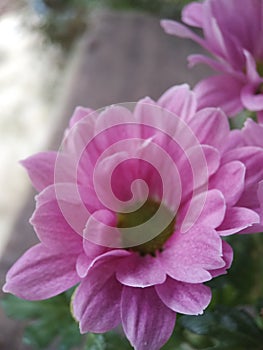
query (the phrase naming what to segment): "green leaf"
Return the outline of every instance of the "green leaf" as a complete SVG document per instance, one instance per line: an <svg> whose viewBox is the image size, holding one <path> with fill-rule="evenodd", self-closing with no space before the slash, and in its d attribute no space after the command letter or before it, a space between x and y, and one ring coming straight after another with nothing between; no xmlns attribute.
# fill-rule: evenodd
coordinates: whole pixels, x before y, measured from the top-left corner
<svg viewBox="0 0 263 350"><path fill-rule="evenodd" d="M232 309L225 307L219 307L215 310L206 312L200 316L183 316L179 319L181 324L186 330L195 334L206 336L215 343L213 346L205 348L204 349L225 349L251 350L249 349L257 350L262 349L263 339L263 333L253 318L245 311L236 308Z"/></svg>
<svg viewBox="0 0 263 350"><path fill-rule="evenodd" d="M8 295L3 299L2 304L5 311L8 316L18 320L27 321L26 324L23 341L31 346L35 349L46 349L51 344L56 343L56 350L69 350L74 346L80 345L83 340L84 336L80 335L77 323L75 322L70 313L70 309L69 304L71 295L73 290L70 290L55 297L47 300L39 301L28 301L17 298L12 295Z"/></svg>

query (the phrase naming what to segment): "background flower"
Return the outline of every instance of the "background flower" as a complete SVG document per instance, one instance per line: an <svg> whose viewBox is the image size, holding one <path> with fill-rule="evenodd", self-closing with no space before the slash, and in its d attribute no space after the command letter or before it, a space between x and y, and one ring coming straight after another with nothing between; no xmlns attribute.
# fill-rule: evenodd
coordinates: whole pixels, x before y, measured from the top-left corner
<svg viewBox="0 0 263 350"><path fill-rule="evenodd" d="M185 26L177 22L169 20L162 21L162 25L167 33L194 40L212 54L214 57L210 57L202 55L191 55L189 58L190 65L194 65L198 63L205 63L221 74L212 76L199 82L195 88L198 98L200 108L209 106L222 107L228 115L235 115L245 107L249 110L258 112L258 118L262 122L263 98L262 92L263 80L263 43L262 39L263 27L263 0L206 0L200 3L193 2L184 8L182 14L182 20L187 24L203 30L203 37L198 36L195 32L191 31Z"/></svg>

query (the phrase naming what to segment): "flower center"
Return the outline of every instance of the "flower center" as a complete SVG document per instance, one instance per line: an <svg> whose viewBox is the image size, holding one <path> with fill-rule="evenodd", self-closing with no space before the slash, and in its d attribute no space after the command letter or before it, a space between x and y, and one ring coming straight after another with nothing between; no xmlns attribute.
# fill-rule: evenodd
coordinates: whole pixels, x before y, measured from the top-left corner
<svg viewBox="0 0 263 350"><path fill-rule="evenodd" d="M117 213L117 226L122 233L122 229L135 227L143 224L147 222L152 218L159 209L160 217L161 215L160 221L165 220L165 218L171 218L171 212L167 208L167 207L151 199L147 199L143 205L136 210L126 213ZM168 225L156 236L152 239L142 244L128 248L129 249L138 253L143 256L149 254L155 256L156 252L158 251L162 252L164 244L173 233L175 225L175 215L172 220L168 220ZM156 227L152 227L152 231L155 232ZM123 239L125 242L125 235L123 235Z"/></svg>

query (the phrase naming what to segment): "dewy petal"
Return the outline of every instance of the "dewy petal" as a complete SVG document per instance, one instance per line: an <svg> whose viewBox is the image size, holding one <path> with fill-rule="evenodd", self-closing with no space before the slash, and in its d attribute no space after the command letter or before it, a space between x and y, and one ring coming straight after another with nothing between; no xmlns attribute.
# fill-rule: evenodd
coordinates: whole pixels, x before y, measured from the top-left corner
<svg viewBox="0 0 263 350"><path fill-rule="evenodd" d="M202 28L203 22L203 4L199 3L193 2L183 8L182 15L182 21L187 24L193 26L197 27Z"/></svg>
<svg viewBox="0 0 263 350"><path fill-rule="evenodd" d="M222 224L217 230L222 236L230 235L231 234L236 233L249 227L260 222L259 217L259 216L256 212L252 210L247 208L238 207L234 207L228 209L224 220Z"/></svg>
<svg viewBox="0 0 263 350"><path fill-rule="evenodd" d="M175 232L167 242L165 249L160 255L159 258L162 265L167 274L174 279L182 282L195 283L200 283L212 279L209 270L217 269L222 267L226 264L222 258L222 243L221 239L216 231L208 227L194 225L190 230L185 233Z"/></svg>
<svg viewBox="0 0 263 350"><path fill-rule="evenodd" d="M158 105L162 106L183 119L186 122L190 120L194 115L196 111L197 103L195 95L190 89L186 83L181 85L172 87L163 94L158 101Z"/></svg>
<svg viewBox="0 0 263 350"><path fill-rule="evenodd" d="M117 267L116 277L122 284L133 287L148 287L157 284L163 283L166 278L166 274L161 265L158 259L149 255L143 256L143 257L136 253L134 253L129 257L125 258Z"/></svg>
<svg viewBox="0 0 263 350"><path fill-rule="evenodd" d="M53 152L41 152L27 158L27 159L20 161L20 162L26 169L34 187L39 191L42 191L46 187L54 183L54 172L55 164L57 156L57 152Z"/></svg>
<svg viewBox="0 0 263 350"><path fill-rule="evenodd" d="M80 333L92 332L97 333L106 332L117 326L120 322L120 300L122 288L116 279L115 276L106 269L95 268L89 272L88 276L83 280L73 296L72 307L73 305L73 314L80 323Z"/></svg>
<svg viewBox="0 0 263 350"><path fill-rule="evenodd" d="M240 99L240 93L243 85L242 82L237 79L229 74L224 75L212 76L202 80L195 86L194 90L196 94L198 103L198 110L207 107L219 107L223 109L226 114L231 116L235 115L243 109L242 103Z"/></svg>
<svg viewBox="0 0 263 350"><path fill-rule="evenodd" d="M166 307L157 295L154 287L142 288L124 287L121 300L121 315L124 331L131 344L135 350L159 350L168 340L173 332L176 316L175 312Z"/></svg>
<svg viewBox="0 0 263 350"><path fill-rule="evenodd" d="M6 279L6 283L3 288L4 291L14 294L22 299L35 300L47 299L61 293L70 288L78 283L80 279L77 274L75 267L77 256L66 251L64 254L51 251L41 244L38 244L27 251L12 267L7 274Z"/></svg>
<svg viewBox="0 0 263 350"><path fill-rule="evenodd" d="M246 170L244 164L238 161L233 161L223 165L217 172L209 181L209 187L218 189L222 192L226 201L227 205L231 206L235 204L239 199L244 189L245 171Z"/></svg>
<svg viewBox="0 0 263 350"><path fill-rule="evenodd" d="M155 286L157 293L166 306L173 310L173 311L185 314L194 315L202 314L204 309L208 306L211 300L212 294L210 288L202 284L196 284L180 282L172 279L168 278L165 283Z"/></svg>
<svg viewBox="0 0 263 350"><path fill-rule="evenodd" d="M196 113L195 117L191 120L189 124L193 131L196 135L200 143L210 145L220 150L224 147L225 142L229 135L229 125L228 120L225 114L218 108L205 108Z"/></svg>

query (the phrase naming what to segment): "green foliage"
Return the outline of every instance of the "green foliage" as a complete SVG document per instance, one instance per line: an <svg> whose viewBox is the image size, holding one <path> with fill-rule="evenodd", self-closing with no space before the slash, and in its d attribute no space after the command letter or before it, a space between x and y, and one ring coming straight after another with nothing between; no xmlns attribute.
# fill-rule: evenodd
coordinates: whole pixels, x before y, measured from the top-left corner
<svg viewBox="0 0 263 350"><path fill-rule="evenodd" d="M207 347L202 347L202 349L213 350L211 349L226 350L261 350L263 342L263 329L260 329L252 316L244 310L236 308L229 308L221 306L212 311L208 311L200 316L183 316L180 320L182 326L189 331L200 336L204 336L211 341L212 345Z"/></svg>
<svg viewBox="0 0 263 350"><path fill-rule="evenodd" d="M2 300L2 305L6 313L9 317L23 321L27 321L25 328L23 341L32 346L33 349L45 349L51 344L56 343L56 350L70 350L74 346L81 344L82 338L79 332L78 326L71 316L69 305L72 292L71 290L56 297L42 301L28 301L17 298L13 295L9 295Z"/></svg>
<svg viewBox="0 0 263 350"><path fill-rule="evenodd" d="M99 7L105 6L111 8L122 10L136 10L151 13L161 17L177 18L180 16L180 12L184 6L188 3L192 2L194 0L154 0L156 1L148 0L94 0L90 2L95 6L101 6Z"/></svg>

